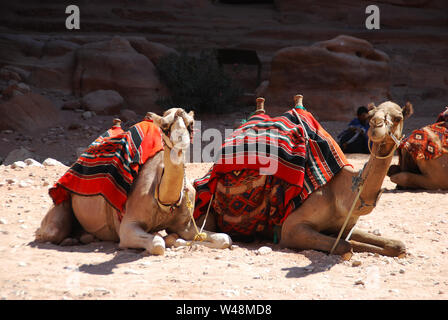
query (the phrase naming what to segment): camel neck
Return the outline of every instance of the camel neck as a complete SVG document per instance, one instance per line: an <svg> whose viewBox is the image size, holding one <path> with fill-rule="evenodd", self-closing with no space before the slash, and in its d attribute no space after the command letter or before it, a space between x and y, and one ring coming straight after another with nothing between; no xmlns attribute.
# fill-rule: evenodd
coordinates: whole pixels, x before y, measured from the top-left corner
<svg viewBox="0 0 448 320"><path fill-rule="evenodd" d="M364 182L363 189L356 205L354 215L364 215L369 213L373 210L380 195L381 188L385 177L392 161L393 151L395 145L394 143L386 144L380 148L380 144L375 143L372 148L372 152L369 159L364 168L361 177ZM390 156L383 158L380 157L390 155Z"/></svg>
<svg viewBox="0 0 448 320"><path fill-rule="evenodd" d="M170 158L170 154L171 150L166 146L164 149L163 163L164 161L164 168L159 186L158 185L159 191L159 201L164 204L172 204L180 200L180 199L184 185L184 163L176 164L173 163Z"/></svg>

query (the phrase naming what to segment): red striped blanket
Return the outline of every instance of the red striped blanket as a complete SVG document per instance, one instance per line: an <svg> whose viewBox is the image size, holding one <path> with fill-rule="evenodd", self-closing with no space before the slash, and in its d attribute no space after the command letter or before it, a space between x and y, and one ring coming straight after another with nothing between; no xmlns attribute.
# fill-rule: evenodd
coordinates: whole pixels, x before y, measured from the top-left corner
<svg viewBox="0 0 448 320"><path fill-rule="evenodd" d="M69 199L69 192L86 196L101 195L118 211L120 222L122 218L128 194L132 184L138 173L139 167L163 148L160 130L151 120L145 120L131 127L128 131L124 131L119 127L113 127L97 138L48 192L56 205Z"/></svg>
<svg viewBox="0 0 448 320"><path fill-rule="evenodd" d="M281 187L280 200L276 199L277 206L274 224L281 224L291 212L305 201L309 195L332 179L345 165L349 165L342 151L334 140L310 113L303 109L293 108L279 117L271 117L267 115L255 115L226 138L216 162L207 174L202 178L195 180L194 185L196 189L196 204L194 214L195 219L206 213L211 196L216 191L217 181L226 181L225 174L237 172L241 170L255 170L260 173L277 179L267 179L267 186L279 185L279 181L287 182ZM248 223L248 227L241 231L241 226L235 226L230 228L248 234L256 231L256 223ZM224 224L217 222L221 229L230 230ZM250 210L243 209L239 214L250 214ZM264 215L269 215L272 210L268 208ZM243 203L248 201L240 199Z"/></svg>

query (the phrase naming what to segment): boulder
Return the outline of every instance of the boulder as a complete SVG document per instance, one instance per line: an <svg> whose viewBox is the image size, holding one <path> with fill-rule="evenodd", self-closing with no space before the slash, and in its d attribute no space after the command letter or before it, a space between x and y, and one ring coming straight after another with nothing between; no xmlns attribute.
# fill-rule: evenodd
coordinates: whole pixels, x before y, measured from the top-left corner
<svg viewBox="0 0 448 320"><path fill-rule="evenodd" d="M0 114L2 115L0 118L0 130L8 129L16 131L20 131L31 132L50 127L55 126L60 122L60 113L50 100L39 94L31 93L32 92L21 95L14 96L9 100L0 104Z"/></svg>
<svg viewBox="0 0 448 320"><path fill-rule="evenodd" d="M159 43L155 42L151 42L142 37L132 37L128 39L133 48L139 53L144 55L149 59L156 65L161 57L170 54L178 54L178 52L174 49Z"/></svg>
<svg viewBox="0 0 448 320"><path fill-rule="evenodd" d="M113 90L98 90L89 93L82 98L81 105L85 110L92 111L98 114L110 115L117 114L122 106L124 101L120 94Z"/></svg>
<svg viewBox="0 0 448 320"><path fill-rule="evenodd" d="M30 88L27 84L23 83L18 83L14 81L2 92L2 93L4 97L9 98L14 96L21 95L28 93L32 90Z"/></svg>
<svg viewBox="0 0 448 320"><path fill-rule="evenodd" d="M111 40L86 44L77 50L77 64L73 81L75 94L83 96L93 91L110 89L118 92L124 98L126 102L133 110L145 113L149 110L161 110L155 102L164 90L163 86L158 78L156 69L153 63L145 56L139 53L130 45L129 41L121 37L115 37Z"/></svg>
<svg viewBox="0 0 448 320"><path fill-rule="evenodd" d="M376 49L367 41L349 36L342 35L331 40L319 42L309 46L287 47L276 52L272 60L270 77L268 85L264 84L265 90L258 89L257 93L266 98L267 110L280 114L293 105L293 96L298 93L304 95L304 104L311 112L321 120L348 120L353 118L355 112L358 107L373 102L377 104L389 99L389 78L390 74L389 59L386 54Z"/></svg>
<svg viewBox="0 0 448 320"><path fill-rule="evenodd" d="M25 148L24 147L20 147L20 148L12 150L7 156L2 164L6 165L10 165L18 161L24 161L25 159L34 158L35 156L34 154Z"/></svg>

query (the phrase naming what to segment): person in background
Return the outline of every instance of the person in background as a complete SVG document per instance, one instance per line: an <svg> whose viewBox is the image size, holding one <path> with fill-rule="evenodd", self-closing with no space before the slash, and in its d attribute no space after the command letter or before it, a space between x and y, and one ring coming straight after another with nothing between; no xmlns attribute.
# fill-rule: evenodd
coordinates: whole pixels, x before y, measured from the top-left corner
<svg viewBox="0 0 448 320"><path fill-rule="evenodd" d="M360 106L357 110L357 117L355 118L348 124L348 128L341 132L338 136L338 142L340 146L344 153L369 153L368 146L368 139L367 132L369 128L368 117L368 108L364 106Z"/></svg>

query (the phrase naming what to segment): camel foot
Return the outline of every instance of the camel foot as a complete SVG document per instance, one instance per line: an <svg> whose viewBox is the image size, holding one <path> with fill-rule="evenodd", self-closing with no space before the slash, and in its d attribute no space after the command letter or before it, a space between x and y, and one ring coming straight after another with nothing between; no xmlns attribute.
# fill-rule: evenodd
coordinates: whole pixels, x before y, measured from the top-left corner
<svg viewBox="0 0 448 320"><path fill-rule="evenodd" d="M179 237L176 233L172 233L163 238L165 242L166 247L170 248L174 246Z"/></svg>
<svg viewBox="0 0 448 320"><path fill-rule="evenodd" d="M400 166L396 165L391 165L388 170L387 175L387 176L391 177L393 175L397 174L401 172L401 170Z"/></svg>
<svg viewBox="0 0 448 320"><path fill-rule="evenodd" d="M148 251L150 254L155 255L164 255L165 249L165 242L161 236L157 235L155 235L152 241L152 244Z"/></svg>
<svg viewBox="0 0 448 320"><path fill-rule="evenodd" d="M93 234L86 233L82 235L79 240L82 244L89 244L95 241L95 236L91 235Z"/></svg>
<svg viewBox="0 0 448 320"><path fill-rule="evenodd" d="M79 241L77 239L73 238L67 238L63 240L59 245L62 246L74 246L79 244Z"/></svg>

